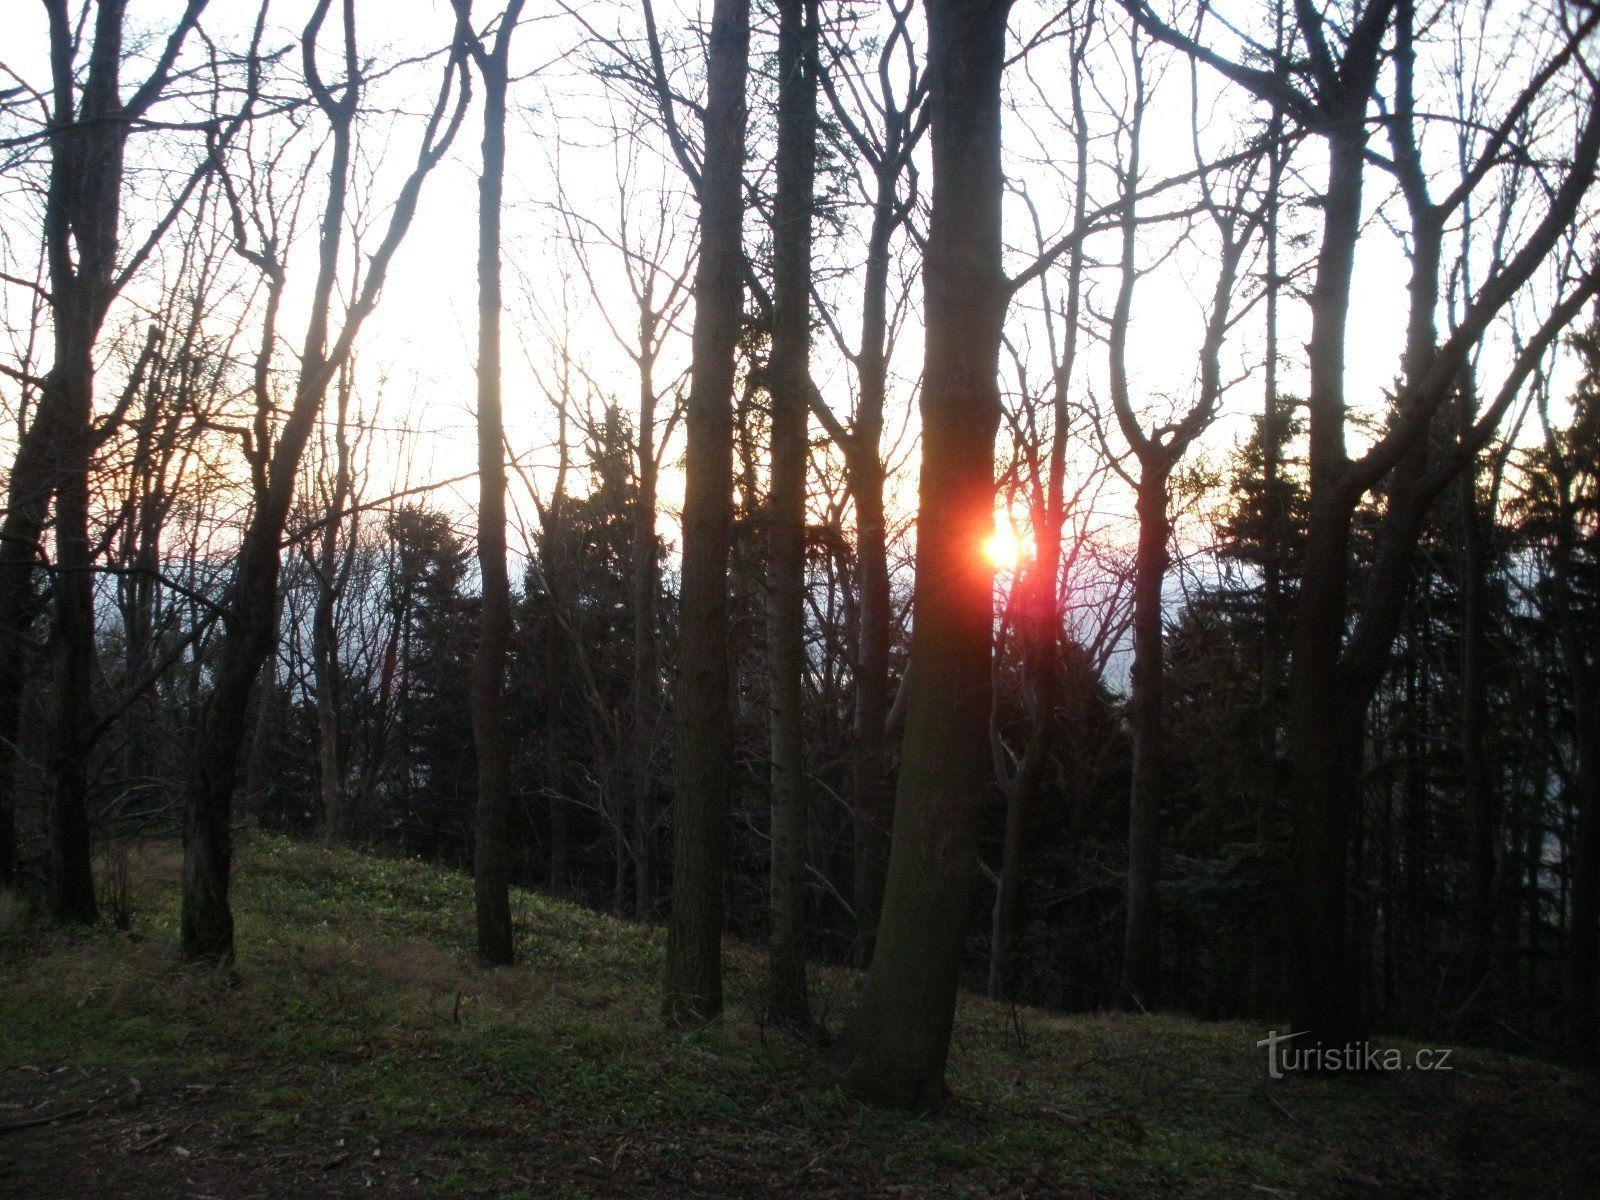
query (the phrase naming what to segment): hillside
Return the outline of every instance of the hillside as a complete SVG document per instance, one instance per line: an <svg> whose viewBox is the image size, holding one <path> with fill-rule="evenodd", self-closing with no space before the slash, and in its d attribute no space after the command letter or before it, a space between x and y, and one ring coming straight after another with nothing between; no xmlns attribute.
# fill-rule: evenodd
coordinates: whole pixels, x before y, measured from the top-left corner
<svg viewBox="0 0 1600 1200"><path fill-rule="evenodd" d="M643 1196L1378 1197L1593 1197L1600 1194L1600 1149L1592 1090L1549 1067L1492 1054L1456 1051L1453 1072L1406 1072L1365 1079L1268 1081L1256 1028L1155 1017L1069 1017L963 1000L952 1059L953 1104L940 1119L914 1119L861 1108L832 1085L824 1054L760 1024L755 1003L762 962L756 949L731 946L728 1019L714 1029L665 1034L655 1014L661 935L528 892L514 895L524 966L485 974L470 965L470 880L446 870L251 835L240 845L235 892L242 959L237 987L175 963L177 848L164 844L127 852L128 932L43 932L13 911L0 912L0 1188L5 1197ZM834 1031L853 983L847 972L816 970L813 983Z"/></svg>

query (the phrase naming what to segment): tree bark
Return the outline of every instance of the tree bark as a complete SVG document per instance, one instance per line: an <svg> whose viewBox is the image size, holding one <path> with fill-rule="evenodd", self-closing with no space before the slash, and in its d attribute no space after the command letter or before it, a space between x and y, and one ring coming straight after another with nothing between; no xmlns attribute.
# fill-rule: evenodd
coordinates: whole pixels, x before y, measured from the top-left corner
<svg viewBox="0 0 1600 1200"><path fill-rule="evenodd" d="M1136 553L1132 624L1133 652L1129 714L1132 736L1132 773L1129 797L1127 898L1121 988L1123 1005L1139 1009L1153 1008L1159 980L1159 908L1155 889L1162 827L1164 707L1163 616L1162 592L1168 561L1168 469L1163 462L1147 462L1142 469L1137 491L1139 531Z"/></svg>
<svg viewBox="0 0 1600 1200"><path fill-rule="evenodd" d="M1001 330L1009 292L1001 267L1000 88L1009 0L932 0L927 6L933 173L932 221L925 259L926 333L917 571L907 713L887 883L875 954L846 1042L851 1089L877 1103L924 1110L940 1107L983 810L989 782L986 717L989 710L993 572L982 548L994 522L993 445L999 417L997 375Z"/></svg>
<svg viewBox="0 0 1600 1200"><path fill-rule="evenodd" d="M731 746L729 693L727 569L732 519L732 437L735 354L739 335L744 271L742 237L745 94L749 39L749 0L715 0L709 39L703 163L698 186L700 246L695 280L690 389L686 419L687 436L678 655L676 788L673 879L662 1014L670 1025L715 1019L722 1010L721 938L724 925L724 880Z"/></svg>
<svg viewBox="0 0 1600 1200"><path fill-rule="evenodd" d="M808 802L804 757L803 689L805 662L805 543L809 392L811 255L816 143L816 0L779 0L777 190L774 205L774 329L767 384L772 404L767 586L771 761L771 858L770 869L769 1012L780 1022L800 1029L809 1024L805 961L805 883Z"/></svg>
<svg viewBox="0 0 1600 1200"><path fill-rule="evenodd" d="M632 727L630 758L635 876L635 916L642 922L649 922L655 914L657 887L655 746L660 709L657 639L659 572L656 525L658 485L655 439L656 392L654 378L658 314L651 308L648 290L640 304L640 389L637 429L637 483L632 515L631 588L633 652L630 700Z"/></svg>
<svg viewBox="0 0 1600 1200"><path fill-rule="evenodd" d="M1358 1040L1364 1034L1358 990L1348 948L1346 902L1349 817L1359 791L1362 719L1341 683L1339 661L1345 626L1351 508L1345 501L1344 383L1345 339L1355 247L1360 225L1365 139L1359 129L1344 128L1329 133L1329 176L1323 200L1324 228L1311 300L1310 383L1310 513L1301 589L1298 597L1291 657L1290 748L1296 812L1291 842L1294 894L1291 964L1291 1017L1295 1029L1330 1047Z"/></svg>
<svg viewBox="0 0 1600 1200"><path fill-rule="evenodd" d="M477 645L472 668L471 705L478 778L475 829L474 885L478 959L486 966L510 965L515 956L508 881L509 748L505 726L505 672L511 622L506 536L506 479L501 387L501 238L509 48L523 0L510 0L491 48L486 48L468 25L471 0L457 0L457 9L485 90L479 187L477 419L479 488L478 547L482 592Z"/></svg>
<svg viewBox="0 0 1600 1200"><path fill-rule="evenodd" d="M351 384L347 370L342 372L338 384L333 488L316 564L317 598L313 618L313 654L319 751L319 773L324 812L324 840L333 845L351 841L352 827L340 726L337 606L340 592L339 535L351 486L347 432L348 401Z"/></svg>

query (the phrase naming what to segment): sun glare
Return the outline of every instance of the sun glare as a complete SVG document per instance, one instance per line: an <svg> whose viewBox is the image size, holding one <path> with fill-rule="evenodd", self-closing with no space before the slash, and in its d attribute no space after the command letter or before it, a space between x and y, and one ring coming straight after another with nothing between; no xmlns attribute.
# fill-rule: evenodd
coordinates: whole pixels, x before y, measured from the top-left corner
<svg viewBox="0 0 1600 1200"><path fill-rule="evenodd" d="M1025 549L1016 534L1014 528L1008 523L997 525L995 532L983 542L983 550L993 566L1001 570L1011 570L1018 566L1025 553Z"/></svg>

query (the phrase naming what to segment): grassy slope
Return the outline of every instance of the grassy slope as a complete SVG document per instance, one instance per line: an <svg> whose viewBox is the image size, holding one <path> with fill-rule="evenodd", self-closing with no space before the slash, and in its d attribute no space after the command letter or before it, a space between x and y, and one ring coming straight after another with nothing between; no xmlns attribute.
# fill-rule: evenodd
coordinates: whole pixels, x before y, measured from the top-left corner
<svg viewBox="0 0 1600 1200"><path fill-rule="evenodd" d="M842 1095L814 1050L762 1026L756 1015L761 962L756 950L730 945L729 1016L715 1029L665 1034L654 1015L661 936L528 892L513 898L525 966L486 974L470 966L470 880L432 867L250 836L242 844L235 881L242 982L235 988L175 965L177 851L168 845L136 851L130 869L135 934L38 932L15 925L0 942L0 1195L25 1196L643 1195L1156 1197L1167 1196L1600 1196L1594 1095L1546 1067L1490 1054L1458 1052L1452 1074L1407 1072L1375 1079L1267 1081L1254 1027L1154 1017L1061 1017L964 1000L949 1075L957 1099L942 1118L918 1120L864 1109ZM815 971L816 991L836 1027L854 981L845 971Z"/></svg>

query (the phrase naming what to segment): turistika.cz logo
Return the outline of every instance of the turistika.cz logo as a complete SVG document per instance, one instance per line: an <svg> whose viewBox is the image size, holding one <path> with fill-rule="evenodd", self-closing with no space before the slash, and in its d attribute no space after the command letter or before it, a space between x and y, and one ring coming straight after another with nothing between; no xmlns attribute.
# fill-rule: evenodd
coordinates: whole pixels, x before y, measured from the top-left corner
<svg viewBox="0 0 1600 1200"><path fill-rule="evenodd" d="M1362 1071L1449 1070L1450 1049L1421 1048L1410 1055L1395 1047L1381 1047L1368 1042L1353 1042L1340 1046L1314 1044L1298 1046L1287 1044L1307 1032L1283 1033L1271 1029L1267 1038L1257 1041L1255 1046L1268 1048L1268 1076L1279 1080L1291 1073L1332 1073Z"/></svg>

